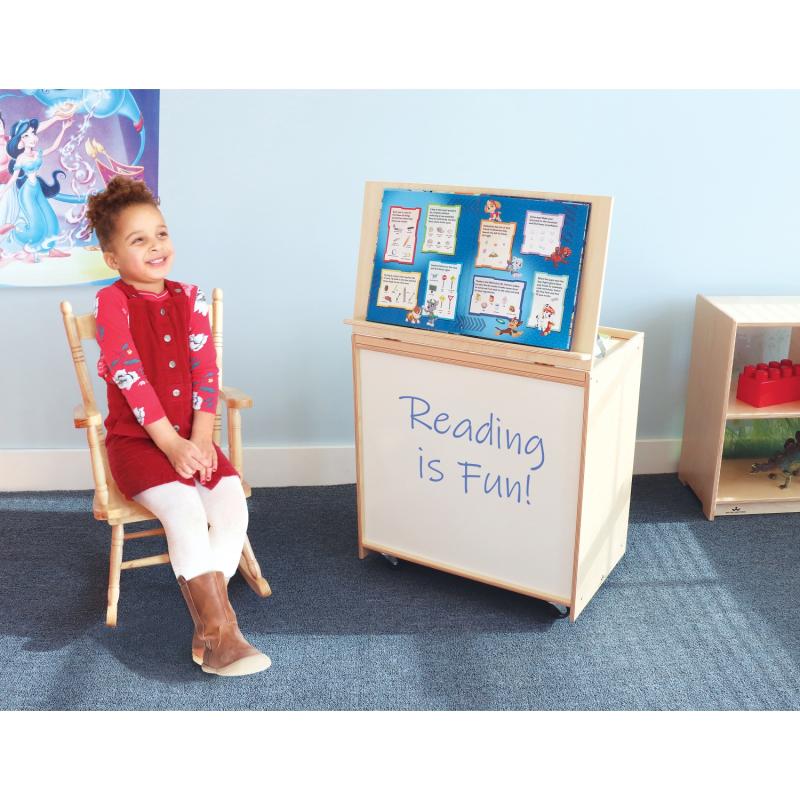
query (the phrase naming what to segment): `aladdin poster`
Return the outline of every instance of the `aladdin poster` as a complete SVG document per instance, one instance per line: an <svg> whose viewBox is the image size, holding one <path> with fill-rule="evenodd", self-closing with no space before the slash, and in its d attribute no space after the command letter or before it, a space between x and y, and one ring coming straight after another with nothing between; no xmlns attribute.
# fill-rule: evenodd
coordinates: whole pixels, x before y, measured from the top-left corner
<svg viewBox="0 0 800 800"><path fill-rule="evenodd" d="M103 190L108 181L118 174L145 181L157 197L159 90L98 89L18 90L0 88L0 287L107 284L119 276L106 267L95 235L87 230L86 200L89 195Z"/></svg>

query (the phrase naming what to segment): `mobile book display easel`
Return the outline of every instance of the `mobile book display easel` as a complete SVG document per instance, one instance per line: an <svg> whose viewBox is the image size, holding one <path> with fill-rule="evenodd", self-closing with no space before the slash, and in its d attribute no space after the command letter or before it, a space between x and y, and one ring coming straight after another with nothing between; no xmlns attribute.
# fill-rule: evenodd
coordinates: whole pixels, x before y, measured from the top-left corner
<svg viewBox="0 0 800 800"><path fill-rule="evenodd" d="M579 615L625 552L644 334L598 326L612 203L609 197L401 183L367 182L352 327L360 558L372 552L425 565L545 600L568 609L571 621ZM582 264L573 264L573 279L562 278L576 303L570 332L568 308L561 322L570 343L567 350L514 342L501 336L524 326L525 341L542 341L549 328L535 329L534 316L542 257L525 255L530 238L526 221L525 239L511 231L507 255L517 287L492 300L512 308L499 311L493 339L472 335L482 284L477 276L486 266L479 254L487 220L469 220L467 212L488 194L512 208L568 207L587 209L589 224L581 228ZM425 322L419 319L424 298L401 298L410 286L420 294L439 280L452 289L447 269L458 274L456 305L464 312L446 322L456 330L438 330L434 303ZM422 253L433 245L429 225L424 234L418 227L433 218L445 221L437 230L463 244L433 261ZM391 253L386 221L401 220L418 226L404 251ZM393 290L408 309L392 324L370 320L387 313L380 303L394 304ZM532 230L552 243L548 214L528 210ZM547 259L554 286L570 265ZM468 265L463 248L476 256ZM404 264L397 275L394 259Z"/></svg>

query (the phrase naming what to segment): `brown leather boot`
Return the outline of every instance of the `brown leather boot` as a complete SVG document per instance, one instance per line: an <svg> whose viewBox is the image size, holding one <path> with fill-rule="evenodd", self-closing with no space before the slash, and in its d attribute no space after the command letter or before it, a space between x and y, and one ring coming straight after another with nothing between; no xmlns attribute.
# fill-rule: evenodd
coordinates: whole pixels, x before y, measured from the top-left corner
<svg viewBox="0 0 800 800"><path fill-rule="evenodd" d="M200 628L196 623L192 641L192 660L198 665L202 666L205 647L204 641L201 635ZM225 577L225 582L226 588L229 584L229 578Z"/></svg>
<svg viewBox="0 0 800 800"><path fill-rule="evenodd" d="M235 613L228 600L225 580L222 572L209 572L186 581L182 576L177 579L195 625L195 634L192 647L194 657L200 654L200 645L202 645L202 657L201 666L204 672L224 676L247 675L267 669L271 664L270 659L247 642L240 632Z"/></svg>

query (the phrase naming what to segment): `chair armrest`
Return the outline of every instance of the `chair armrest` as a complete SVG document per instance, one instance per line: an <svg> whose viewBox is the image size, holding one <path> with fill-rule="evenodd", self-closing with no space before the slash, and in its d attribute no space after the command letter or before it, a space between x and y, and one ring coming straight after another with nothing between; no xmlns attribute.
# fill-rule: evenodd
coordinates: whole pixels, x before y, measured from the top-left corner
<svg viewBox="0 0 800 800"><path fill-rule="evenodd" d="M102 423L102 416L98 410L92 406L87 406L80 404L75 407L73 415L75 428L85 428L95 426L100 426Z"/></svg>
<svg viewBox="0 0 800 800"><path fill-rule="evenodd" d="M220 390L220 396L228 408L253 408L253 399L241 391L233 387L227 386L223 386Z"/></svg>

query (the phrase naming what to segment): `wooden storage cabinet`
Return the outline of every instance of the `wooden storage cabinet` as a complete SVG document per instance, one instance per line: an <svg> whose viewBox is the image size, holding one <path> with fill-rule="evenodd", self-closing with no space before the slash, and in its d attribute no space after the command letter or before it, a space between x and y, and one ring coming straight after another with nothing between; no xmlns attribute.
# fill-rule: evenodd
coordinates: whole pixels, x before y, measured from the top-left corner
<svg viewBox="0 0 800 800"><path fill-rule="evenodd" d="M573 621L597 591L626 550L643 344L643 333L601 328L600 333L610 337L606 357L596 360L591 370L566 370L501 358L477 357L381 337L370 323L353 323L353 365L355 384L359 555L363 558L372 550L567 606ZM439 492L440 502L430 505L424 514L401 502L412 484L410 450L395 433L403 423L392 415L391 400L399 395L392 375L408 376L415 385L426 384L426 396L457 406L459 399L479 385L490 392L515 380L513 406L529 401L520 418L535 417L537 398L550 397L557 387L563 431L555 449L562 461L548 468L555 492L569 501L543 509L549 498L548 486L537 494L535 516L522 504L502 507L502 524L493 524L483 498L464 498L460 487L451 483ZM508 406L494 405L502 419L512 419ZM438 372L441 386L434 386Z"/></svg>
<svg viewBox="0 0 800 800"><path fill-rule="evenodd" d="M800 417L800 402L757 408L736 399L736 386L738 378L736 345L738 333L751 329L789 329L785 357L800 362L800 297L747 296L707 297L699 294L697 298L679 475L680 480L691 488L701 501L705 515L712 521L716 516L800 511L800 481L795 479L786 490L779 490L777 482L768 480L764 473L751 474L750 467L755 459L725 459L723 455L726 424L733 420L778 419Z"/></svg>

